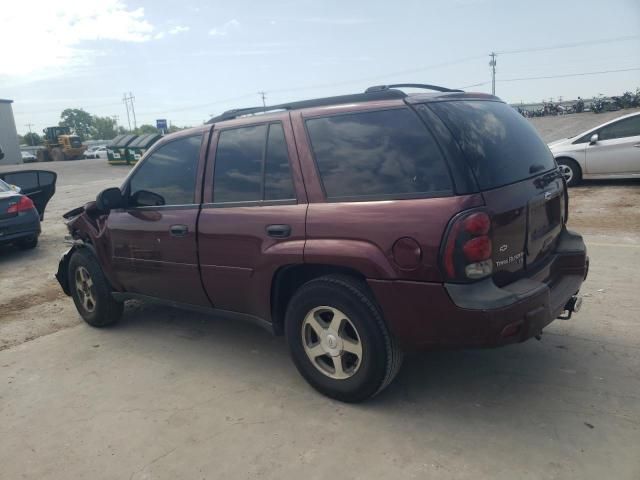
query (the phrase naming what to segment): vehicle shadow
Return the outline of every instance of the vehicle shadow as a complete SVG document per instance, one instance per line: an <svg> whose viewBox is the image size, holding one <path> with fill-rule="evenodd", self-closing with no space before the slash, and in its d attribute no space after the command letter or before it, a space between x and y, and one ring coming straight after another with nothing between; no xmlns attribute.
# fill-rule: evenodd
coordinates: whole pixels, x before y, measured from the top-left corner
<svg viewBox="0 0 640 480"><path fill-rule="evenodd" d="M496 349L438 351L407 355L402 369L395 382L377 397L363 404L348 407L375 411L386 415L393 410L425 411L434 410L456 416L461 412L470 415L521 415L523 402L541 412L555 408L567 408L567 404L592 402L588 395L592 388L590 375L576 373L585 371L585 359L593 362L592 349L575 343L581 340L552 334L539 341L534 340ZM199 363L212 365L212 375L216 374L216 365L233 363L234 374L266 386L276 384L295 395L314 396L320 402L334 402L315 393L298 374L289 358L286 342L283 337L275 337L261 328L238 320L137 303L128 306L122 322L106 331L105 335L134 336L136 347L161 342L168 353L162 361L171 361L171 356L190 355Z"/></svg>
<svg viewBox="0 0 640 480"><path fill-rule="evenodd" d="M592 187L632 187L636 186L640 187L640 179L626 179L622 180L606 179L599 179L597 180L584 180L578 185L571 187L569 191L576 189L577 190Z"/></svg>
<svg viewBox="0 0 640 480"><path fill-rule="evenodd" d="M12 244L0 244L0 264L4 261L8 261L17 262L36 256L38 249L24 250Z"/></svg>

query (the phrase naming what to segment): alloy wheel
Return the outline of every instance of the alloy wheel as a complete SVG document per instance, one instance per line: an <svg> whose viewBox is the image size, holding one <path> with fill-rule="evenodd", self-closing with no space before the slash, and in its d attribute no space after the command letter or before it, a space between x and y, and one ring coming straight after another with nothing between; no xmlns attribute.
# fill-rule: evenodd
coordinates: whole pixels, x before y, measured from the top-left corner
<svg viewBox="0 0 640 480"><path fill-rule="evenodd" d="M80 265L75 272L75 284L78 297L84 309L90 313L94 311L96 307L95 290L91 277L87 269Z"/></svg>
<svg viewBox="0 0 640 480"><path fill-rule="evenodd" d="M347 379L356 374L362 362L363 349L360 337L355 326L343 312L333 307L327 306L319 306L309 311L303 320L301 332L304 350L312 364L322 373L330 378L342 380Z"/></svg>
<svg viewBox="0 0 640 480"><path fill-rule="evenodd" d="M570 183L571 181L574 177L574 173L571 167L565 164L559 164L559 169L561 173L564 177L567 183Z"/></svg>

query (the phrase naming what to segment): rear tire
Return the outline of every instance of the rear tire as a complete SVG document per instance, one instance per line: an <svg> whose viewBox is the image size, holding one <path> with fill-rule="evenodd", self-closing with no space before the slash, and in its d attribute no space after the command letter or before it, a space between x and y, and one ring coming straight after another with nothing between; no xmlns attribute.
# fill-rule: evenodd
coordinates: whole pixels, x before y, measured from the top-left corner
<svg viewBox="0 0 640 480"><path fill-rule="evenodd" d="M564 177L567 183L567 187L572 187L578 185L582 180L582 172L580 167L577 162L571 159L567 158L561 158L557 160L560 171Z"/></svg>
<svg viewBox="0 0 640 480"><path fill-rule="evenodd" d="M97 327L104 327L115 323L121 318L123 311L123 303L115 301L111 295L112 291L95 257L85 249L80 249L74 252L69 262L68 277L70 292L79 313L88 324Z"/></svg>
<svg viewBox="0 0 640 480"><path fill-rule="evenodd" d="M17 241L17 245L20 249L25 250L33 249L37 246L38 242L38 235L32 235L34 236L24 238Z"/></svg>
<svg viewBox="0 0 640 480"><path fill-rule="evenodd" d="M364 283L346 275L328 275L310 281L298 289L288 305L285 320L285 331L292 358L298 370L308 383L321 393L335 399L346 402L359 402L375 396L390 384L398 372L402 362L403 354L388 330L379 309Z"/></svg>

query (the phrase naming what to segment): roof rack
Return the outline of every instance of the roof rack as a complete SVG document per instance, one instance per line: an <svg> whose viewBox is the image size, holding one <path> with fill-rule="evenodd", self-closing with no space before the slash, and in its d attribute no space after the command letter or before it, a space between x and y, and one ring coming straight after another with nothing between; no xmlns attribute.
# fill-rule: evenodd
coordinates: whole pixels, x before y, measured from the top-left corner
<svg viewBox="0 0 640 480"><path fill-rule="evenodd" d="M264 106L234 109L226 111L220 115L210 119L207 124L233 119L245 115L281 110L293 110L297 109L321 106L351 103L359 103L374 100L383 100L403 98L407 96L405 93L398 90L381 90L357 94L345 95L293 102L269 106Z"/></svg>
<svg viewBox="0 0 640 480"><path fill-rule="evenodd" d="M404 87L407 88L415 88L426 89L441 92L463 92L463 90L455 89L451 89L444 87L433 85L428 84L424 84L404 83L406 84L401 84L381 85L373 86L366 89L365 93L369 93L383 91L387 91L391 89Z"/></svg>
<svg viewBox="0 0 640 480"><path fill-rule="evenodd" d="M364 93L329 97L286 103L277 105L252 107L228 110L217 116L212 118L206 123L209 124L237 118L246 115L270 112L281 110L292 110L313 107L352 103L358 103L375 100L384 100L404 98L408 95L403 92L395 88L400 87L406 87L427 89L442 92L462 92L462 90L448 89L448 88L424 84L408 84L377 85L367 88Z"/></svg>

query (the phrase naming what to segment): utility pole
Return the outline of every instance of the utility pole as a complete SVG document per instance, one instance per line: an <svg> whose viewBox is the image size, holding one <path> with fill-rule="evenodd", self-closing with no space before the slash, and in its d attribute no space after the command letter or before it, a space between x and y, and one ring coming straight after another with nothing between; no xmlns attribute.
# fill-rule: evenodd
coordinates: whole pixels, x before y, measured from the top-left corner
<svg viewBox="0 0 640 480"><path fill-rule="evenodd" d="M34 124L30 123L28 123L24 126L27 126L29 130L29 135L31 146L35 146L33 144L33 139L32 135L31 128Z"/></svg>
<svg viewBox="0 0 640 480"><path fill-rule="evenodd" d="M134 106L134 102L135 98L132 94L133 93L129 92L129 98L131 103L131 107L133 115L134 125L134 129L137 129L137 124Z"/></svg>
<svg viewBox="0 0 640 480"><path fill-rule="evenodd" d="M117 133L118 130L118 124L119 116L117 115L112 115L111 117L114 122L114 126Z"/></svg>
<svg viewBox="0 0 640 480"><path fill-rule="evenodd" d="M257 93L261 96L262 100L263 106L264 111L266 111L266 92L264 91L260 91Z"/></svg>
<svg viewBox="0 0 640 480"><path fill-rule="evenodd" d="M490 56L491 58L489 65L492 69L492 95L495 95L495 85L496 63L497 63L496 59L497 55L495 52L491 52Z"/></svg>
<svg viewBox="0 0 640 480"><path fill-rule="evenodd" d="M127 97L127 93L123 93L123 102L125 105L127 113L127 118L129 127L129 131L131 131L131 122L129 114L129 109L131 109L132 117L133 115L134 130L137 129L137 124L134 106L134 102L135 98L130 91Z"/></svg>
<svg viewBox="0 0 640 480"><path fill-rule="evenodd" d="M127 115L127 119L129 132L131 132L131 125L129 111L129 106L128 99L126 94L127 93L123 94L123 102L125 105Z"/></svg>

